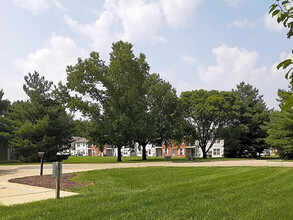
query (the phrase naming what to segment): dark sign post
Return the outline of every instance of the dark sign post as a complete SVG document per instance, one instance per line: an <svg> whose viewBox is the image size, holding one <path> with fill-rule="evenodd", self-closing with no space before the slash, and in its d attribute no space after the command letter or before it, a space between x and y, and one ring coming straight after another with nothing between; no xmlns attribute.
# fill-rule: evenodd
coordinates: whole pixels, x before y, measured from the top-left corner
<svg viewBox="0 0 293 220"><path fill-rule="evenodd" d="M40 172L40 176L44 175L43 174L43 158L44 152L38 152L38 157L42 158L41 159L41 163Z"/></svg>
<svg viewBox="0 0 293 220"><path fill-rule="evenodd" d="M52 175L55 179L56 177L56 185L55 198L58 199L60 198L60 179L62 175L62 162L53 162L53 171Z"/></svg>

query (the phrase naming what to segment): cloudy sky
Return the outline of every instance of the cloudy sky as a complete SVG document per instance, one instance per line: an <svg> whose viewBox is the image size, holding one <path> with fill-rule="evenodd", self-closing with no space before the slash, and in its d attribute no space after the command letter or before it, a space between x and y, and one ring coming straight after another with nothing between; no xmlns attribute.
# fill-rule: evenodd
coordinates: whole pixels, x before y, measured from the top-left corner
<svg viewBox="0 0 293 220"><path fill-rule="evenodd" d="M0 87L5 93L4 97L13 101L27 98L21 87L24 82L23 77L29 72L37 71L48 79L55 82L67 80L65 69L67 65L76 63L78 57L87 58L92 50L100 53L103 60L108 61L112 43L121 39L133 43L136 56L141 52L145 53L152 72L160 73L161 77L171 83L177 90L179 96L182 91L205 88L206 89L230 90L242 81L248 82L261 91L269 107L277 107L276 94L279 88L288 89L288 81L284 79L284 71L277 71L275 66L283 59L289 56L292 46L292 40L286 39L286 30L279 25L268 15L269 7L275 0L119 0L85 0L81 1L63 0L13 0L9 1L1 0L0 5L1 10L0 17L1 32L0 37Z"/></svg>

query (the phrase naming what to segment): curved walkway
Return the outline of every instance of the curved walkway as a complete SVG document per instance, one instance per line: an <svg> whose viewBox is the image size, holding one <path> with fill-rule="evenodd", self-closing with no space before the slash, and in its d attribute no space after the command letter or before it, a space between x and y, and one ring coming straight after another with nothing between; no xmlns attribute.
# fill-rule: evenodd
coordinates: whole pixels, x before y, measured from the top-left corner
<svg viewBox="0 0 293 220"><path fill-rule="evenodd" d="M12 205L41 200L45 199L54 198L55 194L55 190L46 188L7 182L9 179L30 176L39 175L40 171L40 165L5 165L0 167L0 204L5 205ZM134 163L92 164L63 164L63 168L62 172L65 173L77 172L93 170L117 168L144 167L164 166L177 167L197 167L220 166L258 166L281 167L293 167L293 162L283 162L259 160L232 160L230 161L197 162L149 162ZM44 175L48 174L52 174L52 165L45 164L44 167ZM76 195L76 193L61 191L61 197Z"/></svg>

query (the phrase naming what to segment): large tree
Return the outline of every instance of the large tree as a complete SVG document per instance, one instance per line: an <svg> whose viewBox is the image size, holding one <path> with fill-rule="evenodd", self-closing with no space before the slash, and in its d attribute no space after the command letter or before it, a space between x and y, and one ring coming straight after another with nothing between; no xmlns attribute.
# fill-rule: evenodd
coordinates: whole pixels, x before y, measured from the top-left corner
<svg viewBox="0 0 293 220"><path fill-rule="evenodd" d="M144 120L144 123L140 123L138 124L140 128L138 130L140 132L135 140L142 146L142 160L146 160L146 145L149 143L161 145L163 143L169 142L172 139L177 138L177 130L179 126L181 115L178 106L178 98L175 90L170 83L167 82L160 78L159 74L148 74L146 79L145 86L147 90L146 97L146 103L147 107L142 114L146 116L140 118ZM138 120L141 122L143 120Z"/></svg>
<svg viewBox="0 0 293 220"><path fill-rule="evenodd" d="M118 153L117 161L121 161L121 147L131 145L134 140L145 132L147 115L145 114L147 110L147 106L145 105L146 89L144 85L146 78L146 72L149 71L145 61L145 57L142 53L136 58L132 50L132 44L125 42L119 41L113 44L111 53L110 54L110 62L108 70L105 76L106 80L105 83L107 98L104 107L104 124L107 137L111 144L117 147Z"/></svg>
<svg viewBox="0 0 293 220"><path fill-rule="evenodd" d="M73 112L75 112L81 116L81 122L84 126L83 135L87 137L90 143L96 143L101 149L106 142L103 124L103 108L106 98L104 83L105 79L105 75L108 68L103 60L101 60L99 54L95 52L91 52L90 57L84 60L78 58L76 65L71 65L66 67L67 75L67 80L66 85L58 84L58 88L54 90L55 97L69 109Z"/></svg>
<svg viewBox="0 0 293 220"><path fill-rule="evenodd" d="M233 108L236 98L231 92L220 92L215 90L207 91L202 89L200 90L188 91L182 93L180 99L186 120L188 121L188 126L186 135L188 139L193 141L197 140L201 149L203 154L203 158L206 158L207 154L217 139L221 137L223 130L226 126L230 124L231 120L234 113Z"/></svg>
<svg viewBox="0 0 293 220"><path fill-rule="evenodd" d="M58 159L57 153L65 150L69 148L71 140L72 118L66 112L63 106L52 98L51 92L52 82L47 81L36 72L33 74L28 74L25 78L25 82L23 88L30 100L26 101L20 101L13 103L7 115L8 118L12 126L11 135L9 142L10 146L13 148L16 155L21 161L38 161L37 152L41 151L45 152L44 157L45 160L50 161Z"/></svg>
<svg viewBox="0 0 293 220"><path fill-rule="evenodd" d="M264 138L265 139L267 135L266 131L263 127L264 124L269 121L270 112L267 107L263 99L263 95L259 95L259 91L251 85L243 82L238 84L236 90L232 90L233 94L238 97L238 101L235 104L235 111L237 111L237 116L234 121L230 128L231 130L230 132L226 132L227 136L227 141L225 144L225 155L231 157L242 157L247 156L254 157L261 154L263 150L269 147L265 142Z"/></svg>
<svg viewBox="0 0 293 220"><path fill-rule="evenodd" d="M98 53L92 52L89 59L83 60L79 59L76 65L67 67L67 82L66 86L59 85L59 97L73 110L80 110L85 118L89 121L88 128L88 137L92 143L97 143L100 147L105 144L109 144L117 148L117 160L121 161L121 147L132 145L134 140L140 140L145 139L144 135L148 128L148 116L146 98L146 91L145 83L149 68L145 60L145 56L141 54L136 58L132 50L132 44L121 41L112 44L112 51L110 54L110 61L109 66L106 66L104 61L101 60Z"/></svg>

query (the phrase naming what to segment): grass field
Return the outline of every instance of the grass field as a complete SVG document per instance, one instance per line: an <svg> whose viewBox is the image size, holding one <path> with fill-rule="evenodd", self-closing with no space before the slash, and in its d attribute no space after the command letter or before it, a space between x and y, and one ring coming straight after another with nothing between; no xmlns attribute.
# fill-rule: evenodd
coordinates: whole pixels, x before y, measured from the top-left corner
<svg viewBox="0 0 293 220"><path fill-rule="evenodd" d="M101 157L81 156L71 156L66 160L62 162L65 163L117 163L117 157ZM148 162L160 162L164 161L164 157L148 157L146 161L142 161L142 158L138 156L134 156L136 157L122 157L122 162L129 163ZM197 158L196 161L208 161L227 160L234 160L253 159L251 158L206 158L208 159ZM173 157L170 161L177 162L188 162L188 159L185 157L177 158Z"/></svg>
<svg viewBox="0 0 293 220"><path fill-rule="evenodd" d="M102 157L82 156L70 156L68 159L63 161L63 163L113 163L117 163L117 157L111 156L113 157ZM161 157L147 157L147 161L142 161L141 157L137 156L133 156L135 157L122 157L122 163L129 163L150 162L163 162L165 158ZM205 162L214 161L241 160L249 160L254 159L256 158L210 158L204 159L200 158L196 158L196 161ZM0 166L3 165L19 165L38 164L41 162L33 163L22 163L17 161L3 162L0 161ZM257 158L257 159L266 160L283 161L277 156L263 156L265 157ZM171 161L174 162L191 162L185 157L179 158L175 158L173 157ZM53 162L46 162L44 163L50 164Z"/></svg>
<svg viewBox="0 0 293 220"><path fill-rule="evenodd" d="M135 168L102 170L79 173L75 180L92 183L86 187L74 189L79 195L58 200L49 200L8 207L0 206L0 219L102 219L246 219L293 219L292 205L293 201L293 168L252 167L207 167L187 168L165 167L150 167L148 168Z"/></svg>

